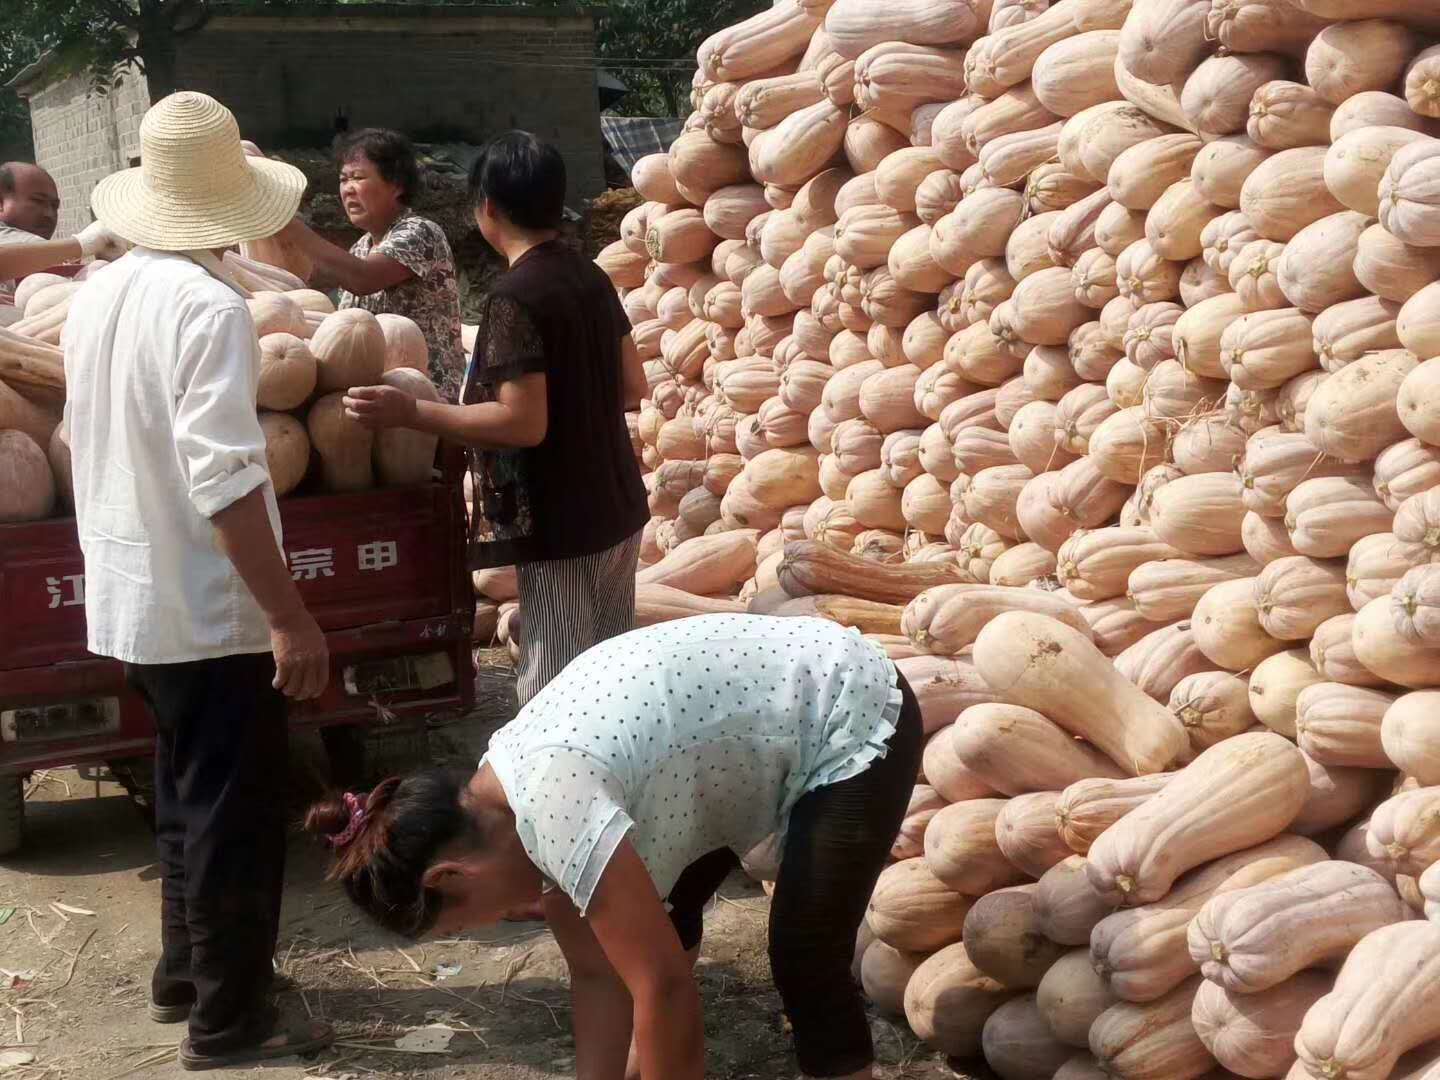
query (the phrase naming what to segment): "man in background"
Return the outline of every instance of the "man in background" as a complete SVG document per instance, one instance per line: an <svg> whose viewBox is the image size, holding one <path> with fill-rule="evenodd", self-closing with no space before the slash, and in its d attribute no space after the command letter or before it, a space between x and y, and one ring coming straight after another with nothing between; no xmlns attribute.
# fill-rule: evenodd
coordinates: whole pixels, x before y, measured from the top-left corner
<svg viewBox="0 0 1440 1080"><path fill-rule="evenodd" d="M60 199L56 183L48 172L36 165L19 162L0 163L0 245L33 244L49 241L54 235L58 222ZM0 302L7 302L17 283L17 277L0 277Z"/></svg>
<svg viewBox="0 0 1440 1080"><path fill-rule="evenodd" d="M0 165L0 242L51 239L57 229L60 199L54 179L41 167L29 163L11 162Z"/></svg>

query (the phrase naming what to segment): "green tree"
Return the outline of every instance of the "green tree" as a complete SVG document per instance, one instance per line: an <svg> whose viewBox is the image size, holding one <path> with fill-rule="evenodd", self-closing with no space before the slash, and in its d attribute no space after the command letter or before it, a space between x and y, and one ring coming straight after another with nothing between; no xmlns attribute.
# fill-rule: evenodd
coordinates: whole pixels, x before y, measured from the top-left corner
<svg viewBox="0 0 1440 1080"><path fill-rule="evenodd" d="M632 91L621 103L618 110L634 115L684 116L689 110L688 96L696 67L694 57L698 45L716 30L739 21L768 6L764 0L613 0L599 13L597 30L598 50L603 65L614 72Z"/></svg>

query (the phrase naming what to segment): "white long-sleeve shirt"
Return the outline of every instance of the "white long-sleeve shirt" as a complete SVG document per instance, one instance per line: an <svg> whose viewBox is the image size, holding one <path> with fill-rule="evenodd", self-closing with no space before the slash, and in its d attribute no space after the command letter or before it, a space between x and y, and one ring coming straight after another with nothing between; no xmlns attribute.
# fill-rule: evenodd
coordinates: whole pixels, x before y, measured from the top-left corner
<svg viewBox="0 0 1440 1080"><path fill-rule="evenodd" d="M254 490L262 488L278 547L281 539L280 519L267 467L265 440L255 409L260 355L248 305L233 291L184 255L137 249L85 282L74 300L62 337L67 381L66 421L71 445L77 519L86 572L85 593L89 648L93 653L137 664L166 664L270 651L269 626L255 599L219 546L210 518Z"/></svg>

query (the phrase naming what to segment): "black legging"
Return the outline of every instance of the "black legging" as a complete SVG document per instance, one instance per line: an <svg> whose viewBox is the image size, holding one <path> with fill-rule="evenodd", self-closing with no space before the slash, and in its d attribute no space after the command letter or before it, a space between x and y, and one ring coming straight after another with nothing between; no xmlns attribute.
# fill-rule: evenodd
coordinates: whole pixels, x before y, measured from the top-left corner
<svg viewBox="0 0 1440 1080"><path fill-rule="evenodd" d="M873 1047L862 998L850 974L856 936L876 880L885 865L916 783L924 738L920 708L907 682L897 677L904 702L886 755L852 778L816 790L802 797L792 811L771 906L769 951L775 982L794 1032L800 1070L812 1077L844 1076L873 1063ZM740 860L729 848L714 851L686 867L669 895L672 921L686 950L701 943L704 907Z"/></svg>

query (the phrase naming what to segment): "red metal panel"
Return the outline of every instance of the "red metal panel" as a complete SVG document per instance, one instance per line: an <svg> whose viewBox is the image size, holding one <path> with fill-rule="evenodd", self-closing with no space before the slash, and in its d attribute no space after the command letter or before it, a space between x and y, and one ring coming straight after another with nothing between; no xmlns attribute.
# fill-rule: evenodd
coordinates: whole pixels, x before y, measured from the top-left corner
<svg viewBox="0 0 1440 1080"><path fill-rule="evenodd" d="M463 545L463 525L450 486L438 483L416 487L288 500L281 504L286 553L306 605L326 632L382 623L454 616L466 603L456 592L456 548ZM0 526L0 654L0 671L36 667L87 658L83 598L83 564L73 519Z"/></svg>

